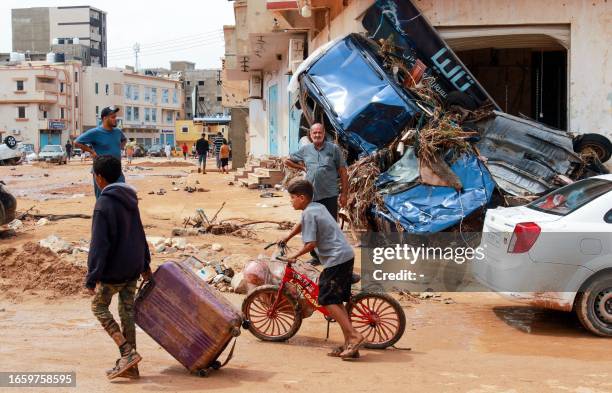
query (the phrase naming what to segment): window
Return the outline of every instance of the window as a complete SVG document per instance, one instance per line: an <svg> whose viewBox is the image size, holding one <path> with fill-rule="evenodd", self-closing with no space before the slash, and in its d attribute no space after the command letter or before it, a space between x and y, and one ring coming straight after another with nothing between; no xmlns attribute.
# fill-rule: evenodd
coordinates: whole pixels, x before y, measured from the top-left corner
<svg viewBox="0 0 612 393"><path fill-rule="evenodd" d="M126 108L126 112L125 117L126 117L126 121L132 121L132 108L131 106L127 106ZM97 106L96 108L98 108Z"/></svg>
<svg viewBox="0 0 612 393"><path fill-rule="evenodd" d="M45 111L43 111L43 118L46 119L48 118L48 113L45 109Z"/></svg>
<svg viewBox="0 0 612 393"><path fill-rule="evenodd" d="M157 103L157 88L151 88L151 102L155 104Z"/></svg>
<svg viewBox="0 0 612 393"><path fill-rule="evenodd" d="M148 101L149 103L151 98L150 95L150 89L149 87L145 87L144 90L144 101L148 103Z"/></svg>
<svg viewBox="0 0 612 393"><path fill-rule="evenodd" d="M172 124L173 120L173 115L172 111L167 111L166 114L166 123L171 124Z"/></svg>
<svg viewBox="0 0 612 393"><path fill-rule="evenodd" d="M96 118L99 114L99 106L95 106L95 110Z"/></svg>
<svg viewBox="0 0 612 393"><path fill-rule="evenodd" d="M60 118L63 119L65 118L65 108L60 108Z"/></svg>
<svg viewBox="0 0 612 393"><path fill-rule="evenodd" d="M187 81L186 84L189 85L190 85L190 81Z"/></svg>
<svg viewBox="0 0 612 393"><path fill-rule="evenodd" d="M99 87L98 82L95 82L95 87L94 91L95 89L95 94L98 95L99 89Z"/></svg>
<svg viewBox="0 0 612 393"><path fill-rule="evenodd" d="M26 107L24 106L19 106L18 109L18 118L21 119L25 119L26 117Z"/></svg>
<svg viewBox="0 0 612 393"><path fill-rule="evenodd" d="M78 83L78 73L76 70L74 74L74 79L75 83Z"/></svg>
<svg viewBox="0 0 612 393"><path fill-rule="evenodd" d="M79 106L79 97L77 96L75 96L75 108L78 108Z"/></svg>
<svg viewBox="0 0 612 393"><path fill-rule="evenodd" d="M19 91L24 91L24 82L23 80L19 80L17 81L16 82L16 90Z"/></svg>
<svg viewBox="0 0 612 393"><path fill-rule="evenodd" d="M139 121L139 107L133 107L133 120L135 121Z"/></svg>
<svg viewBox="0 0 612 393"><path fill-rule="evenodd" d="M607 223L612 223L612 209L608 211L604 217L604 221Z"/></svg>
<svg viewBox="0 0 612 393"><path fill-rule="evenodd" d="M205 101L205 97L198 97L198 101L203 102Z"/></svg>
<svg viewBox="0 0 612 393"><path fill-rule="evenodd" d="M177 90L173 90L173 96L172 100L173 104L177 104L178 103L178 99Z"/></svg>
<svg viewBox="0 0 612 393"><path fill-rule="evenodd" d="M60 93L63 93L64 91L64 82L60 82Z"/></svg>
<svg viewBox="0 0 612 393"><path fill-rule="evenodd" d="M162 103L168 103L168 89L162 89Z"/></svg>
<svg viewBox="0 0 612 393"><path fill-rule="evenodd" d="M130 99L132 95L132 86L130 85L125 85L124 87L125 97L126 99Z"/></svg>
<svg viewBox="0 0 612 393"><path fill-rule="evenodd" d="M109 84L105 84L105 94L108 95L109 95Z"/></svg>
<svg viewBox="0 0 612 393"><path fill-rule="evenodd" d="M189 129L188 127L182 127L182 132L184 133L188 133Z"/></svg>
<svg viewBox="0 0 612 393"><path fill-rule="evenodd" d="M222 97L221 96L217 96L217 101L220 102L222 101Z"/></svg>
<svg viewBox="0 0 612 393"><path fill-rule="evenodd" d="M153 123L157 123L157 109L155 108L151 108L151 120Z"/></svg>
<svg viewBox="0 0 612 393"><path fill-rule="evenodd" d="M563 187L534 201L527 206L532 209L555 215L564 216L569 214L602 195L612 191L612 181L601 179L596 179L592 178L582 180Z"/></svg>
<svg viewBox="0 0 612 393"><path fill-rule="evenodd" d="M140 90L138 85L133 85L132 90L133 90L133 94L132 99L136 101L139 100L139 90Z"/></svg>
<svg viewBox="0 0 612 393"><path fill-rule="evenodd" d="M150 108L145 108L144 111L144 121L146 122L150 122Z"/></svg>
<svg viewBox="0 0 612 393"><path fill-rule="evenodd" d="M200 86L204 86L204 81L198 81L198 85Z"/></svg>

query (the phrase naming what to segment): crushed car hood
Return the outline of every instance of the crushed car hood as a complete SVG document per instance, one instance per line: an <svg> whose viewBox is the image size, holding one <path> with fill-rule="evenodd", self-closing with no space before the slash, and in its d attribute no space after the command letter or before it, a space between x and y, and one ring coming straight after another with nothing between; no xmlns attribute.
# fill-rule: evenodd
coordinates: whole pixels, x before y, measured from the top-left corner
<svg viewBox="0 0 612 393"><path fill-rule="evenodd" d="M559 186L555 182L559 175L569 176L576 166L581 165L582 159L573 151L572 140L567 132L555 129L536 122L520 118L501 112L493 112L494 116L479 123L481 139L477 145L482 156L486 157L486 164L497 184L504 192L517 196L540 194L544 193Z"/></svg>

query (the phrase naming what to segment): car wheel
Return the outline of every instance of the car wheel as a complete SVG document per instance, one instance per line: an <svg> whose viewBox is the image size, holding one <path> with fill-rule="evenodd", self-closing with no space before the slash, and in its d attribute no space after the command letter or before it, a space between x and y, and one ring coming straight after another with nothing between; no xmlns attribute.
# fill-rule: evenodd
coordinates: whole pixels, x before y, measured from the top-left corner
<svg viewBox="0 0 612 393"><path fill-rule="evenodd" d="M612 142L603 135L590 133L591 134L583 134L576 137L573 142L574 151L578 153L585 153L589 151L593 151L597 155L600 162L604 163L608 161L612 155Z"/></svg>
<svg viewBox="0 0 612 393"><path fill-rule="evenodd" d="M597 335L605 337L612 337L612 273L605 273L595 277L589 282L582 292L578 293L575 305L575 311L580 321L586 329Z"/></svg>
<svg viewBox="0 0 612 393"><path fill-rule="evenodd" d="M17 145L17 141L14 137L9 135L10 136L5 137L4 142L10 149L14 149Z"/></svg>

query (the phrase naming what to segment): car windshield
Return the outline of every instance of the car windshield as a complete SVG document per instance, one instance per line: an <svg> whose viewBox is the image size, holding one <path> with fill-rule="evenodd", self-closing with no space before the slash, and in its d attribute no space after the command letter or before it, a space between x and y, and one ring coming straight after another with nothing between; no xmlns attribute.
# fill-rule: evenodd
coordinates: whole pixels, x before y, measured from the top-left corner
<svg viewBox="0 0 612 393"><path fill-rule="evenodd" d="M593 178L580 181L561 188L530 203L527 207L544 212L562 216L568 215L598 197L612 191L612 181L601 179L596 179Z"/></svg>
<svg viewBox="0 0 612 393"><path fill-rule="evenodd" d="M42 148L41 152L60 152L62 151L60 146L56 145L47 145Z"/></svg>

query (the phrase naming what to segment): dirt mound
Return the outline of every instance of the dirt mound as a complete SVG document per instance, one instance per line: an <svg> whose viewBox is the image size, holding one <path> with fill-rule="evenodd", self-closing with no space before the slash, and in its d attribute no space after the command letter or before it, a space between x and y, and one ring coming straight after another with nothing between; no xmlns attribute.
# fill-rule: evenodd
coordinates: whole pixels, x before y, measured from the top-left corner
<svg viewBox="0 0 612 393"><path fill-rule="evenodd" d="M147 167L180 167L195 166L195 164L193 163L181 161L167 161L153 162L148 161L144 162L138 163L133 164L136 166Z"/></svg>
<svg viewBox="0 0 612 393"><path fill-rule="evenodd" d="M87 269L82 266L78 266L62 258L49 249L32 242L27 242L20 249L12 248L0 250L0 277L3 283L0 289L18 288L24 290L38 289L43 290L51 290L61 295L73 295L83 292L83 284Z"/></svg>

